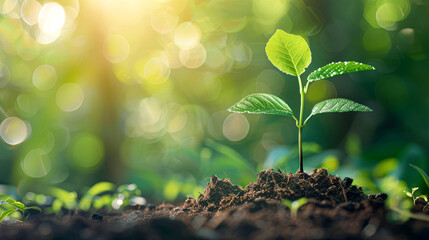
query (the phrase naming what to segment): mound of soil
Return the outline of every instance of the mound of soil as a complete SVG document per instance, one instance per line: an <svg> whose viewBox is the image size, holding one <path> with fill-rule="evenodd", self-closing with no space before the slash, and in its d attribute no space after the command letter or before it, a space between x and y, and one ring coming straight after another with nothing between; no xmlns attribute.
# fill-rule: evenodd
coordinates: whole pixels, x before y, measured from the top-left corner
<svg viewBox="0 0 429 240"><path fill-rule="evenodd" d="M341 180L338 176L329 175L325 169L316 169L311 174L304 173L286 174L279 171L268 170L260 172L256 181L251 183L243 189L227 180L212 176L204 192L197 199L189 198L180 206L168 204L142 206L138 209L122 211L99 212L94 214L82 213L71 216L38 215L32 216L26 223L0 224L0 239L153 239L271 239L275 240L284 239L429 239L429 221L411 220L394 224L386 220L390 212L385 207L386 194L365 195L360 187L352 185L353 180L349 178ZM299 209L297 214L292 214L289 208L280 203L282 199L296 200L303 197L308 198L308 202ZM429 213L429 203L421 199L416 202L413 211L420 214Z"/></svg>
<svg viewBox="0 0 429 240"><path fill-rule="evenodd" d="M229 207L251 202L266 200L279 200L283 199L296 200L304 197L321 201L326 200L336 204L344 202L360 202L368 198L363 192L362 188L352 185L353 180L347 177L343 180L338 177L328 173L326 169L316 169L310 174L303 172L285 174L280 169L276 172L272 169L259 172L257 180L251 183L243 190L239 187L233 184L227 179L220 179L216 176L212 176L205 189L205 192L199 196L194 207L199 211L204 210L212 211L219 209L221 210Z"/></svg>

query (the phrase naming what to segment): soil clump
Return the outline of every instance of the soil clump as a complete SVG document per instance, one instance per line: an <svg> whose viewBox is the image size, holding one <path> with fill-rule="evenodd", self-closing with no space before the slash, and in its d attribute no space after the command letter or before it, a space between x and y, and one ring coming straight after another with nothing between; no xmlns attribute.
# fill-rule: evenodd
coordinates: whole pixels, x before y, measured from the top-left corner
<svg viewBox="0 0 429 240"><path fill-rule="evenodd" d="M251 183L243 189L233 184L227 179L220 179L216 176L212 176L206 186L204 194L200 194L195 204L195 209L199 211L206 210L212 211L222 209L247 203L265 200L277 200L288 199L293 201L304 197L321 201L330 201L333 205L345 202L360 202L368 198L363 192L362 188L352 185L353 180L347 177L343 179L328 173L326 169L314 169L312 173L308 174L304 172L291 173L287 174L280 170L276 171L270 169L259 172L256 181Z"/></svg>

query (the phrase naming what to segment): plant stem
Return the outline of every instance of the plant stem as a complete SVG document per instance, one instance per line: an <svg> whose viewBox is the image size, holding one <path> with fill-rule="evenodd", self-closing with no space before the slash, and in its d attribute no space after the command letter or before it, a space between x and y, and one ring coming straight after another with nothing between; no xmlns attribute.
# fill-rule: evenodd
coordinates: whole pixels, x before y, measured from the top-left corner
<svg viewBox="0 0 429 240"><path fill-rule="evenodd" d="M303 120L303 115L304 101L304 97L305 93L302 87L302 84L300 76L298 76L299 85L300 89L301 102L300 103L300 114L298 128L298 134L299 152L299 172L303 172L303 163L302 144L302 128L304 127L302 122Z"/></svg>

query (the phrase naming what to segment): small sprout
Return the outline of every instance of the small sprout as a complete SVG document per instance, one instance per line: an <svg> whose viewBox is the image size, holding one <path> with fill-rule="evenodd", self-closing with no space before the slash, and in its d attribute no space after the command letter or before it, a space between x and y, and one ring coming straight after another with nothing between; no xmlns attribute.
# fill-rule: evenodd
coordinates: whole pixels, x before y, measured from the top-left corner
<svg viewBox="0 0 429 240"><path fill-rule="evenodd" d="M133 197L137 197L141 195L141 191L136 184L127 184L118 186L115 193L115 184L108 182L99 182L90 188L85 194L80 201L78 206L80 210L88 211L92 208L96 209L100 209L104 207L111 208L117 210L123 207L134 204L135 203L130 201ZM143 197L144 201L137 199L136 201L139 203L145 203L146 200Z"/></svg>
<svg viewBox="0 0 429 240"><path fill-rule="evenodd" d="M302 206L307 203L307 198L300 198L300 199L293 201L291 201L287 199L282 200L282 204L286 206L290 209L291 213L291 217L296 217L299 209Z"/></svg>
<svg viewBox="0 0 429 240"><path fill-rule="evenodd" d="M60 188L53 187L48 190L48 195L54 197L55 200L53 200L51 207L47 209L48 212L52 212L56 214L60 214L62 209L64 208L70 210L75 209L77 205L77 193L75 192L70 192ZM46 199L47 197L42 195L38 195L42 198L38 200ZM38 202L40 201L35 200Z"/></svg>
<svg viewBox="0 0 429 240"><path fill-rule="evenodd" d="M115 185L109 182L99 182L92 186L85 194L80 201L78 205L78 209L85 211L89 211L94 201L94 199L97 195L114 190L115 186Z"/></svg>
<svg viewBox="0 0 429 240"><path fill-rule="evenodd" d="M25 221L29 216L30 215L27 210L31 210L30 209L42 212L42 210L38 207L34 206L28 207L23 204L23 203L16 201L13 199L7 199L6 201L2 200L0 201L0 205L7 205L12 208L7 209L3 212L1 213L0 218L0 222L2 222L4 218L5 218L15 212L20 212L22 216L22 220L20 221Z"/></svg>
<svg viewBox="0 0 429 240"><path fill-rule="evenodd" d="M404 191L407 196L413 199L414 205L418 198L422 198L423 199L427 202L428 201L428 197L425 195L423 195L415 196L415 192L420 188L416 187L411 189L413 190L410 192L406 192ZM417 171L422 177L428 187L429 187L429 176L425 171L418 167L412 164L408 164Z"/></svg>
<svg viewBox="0 0 429 240"><path fill-rule="evenodd" d="M413 199L414 206L416 201L419 198L421 198L425 200L425 201L429 201L428 200L427 196L423 195L416 196L415 194L418 189L419 191L419 188L418 187L414 187L411 192L404 191L407 196Z"/></svg>
<svg viewBox="0 0 429 240"><path fill-rule="evenodd" d="M417 198L421 198L425 200L427 203L428 201L428 197L425 195L420 195L418 196L417 197Z"/></svg>
<svg viewBox="0 0 429 240"><path fill-rule="evenodd" d="M368 107L347 99L339 98L326 100L318 103L313 107L311 114L304 120L303 116L304 106L304 97L308 91L310 83L342 74L370 70L375 70L372 66L352 61L340 62L331 63L316 70L309 74L307 78L306 85L304 86L301 79L301 75L311 62L311 53L309 47L304 39L300 36L287 33L281 30L277 30L267 43L265 50L268 58L274 66L284 73L298 77L299 91L301 97L299 115L297 118L288 104L278 97L272 94L256 93L245 97L240 101L227 110L230 112L240 113L267 114L290 116L295 120L298 131L299 171L303 173L302 134L302 130L310 118L315 115L323 113L360 111L361 112L371 112L372 110Z"/></svg>

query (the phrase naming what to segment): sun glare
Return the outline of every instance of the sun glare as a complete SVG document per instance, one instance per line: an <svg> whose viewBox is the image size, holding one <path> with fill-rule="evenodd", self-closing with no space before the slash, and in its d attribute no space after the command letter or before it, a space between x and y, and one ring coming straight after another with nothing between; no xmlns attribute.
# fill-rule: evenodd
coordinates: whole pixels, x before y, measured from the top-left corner
<svg viewBox="0 0 429 240"><path fill-rule="evenodd" d="M42 44L46 44L50 43L54 41L58 38L65 23L66 17L64 9L60 4L54 2L50 2L42 6L39 13L38 18L38 25L41 32L39 37L38 42Z"/></svg>

